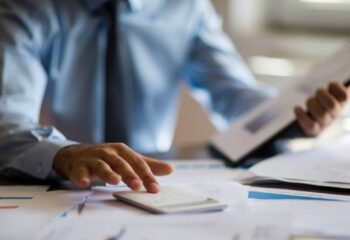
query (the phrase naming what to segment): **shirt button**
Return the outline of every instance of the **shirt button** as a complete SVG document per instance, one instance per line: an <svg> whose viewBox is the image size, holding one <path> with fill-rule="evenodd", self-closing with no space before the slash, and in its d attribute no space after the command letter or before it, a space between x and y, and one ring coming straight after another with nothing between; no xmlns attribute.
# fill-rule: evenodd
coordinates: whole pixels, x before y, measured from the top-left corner
<svg viewBox="0 0 350 240"><path fill-rule="evenodd" d="M41 172L43 169L43 164L40 162L37 167L37 172Z"/></svg>

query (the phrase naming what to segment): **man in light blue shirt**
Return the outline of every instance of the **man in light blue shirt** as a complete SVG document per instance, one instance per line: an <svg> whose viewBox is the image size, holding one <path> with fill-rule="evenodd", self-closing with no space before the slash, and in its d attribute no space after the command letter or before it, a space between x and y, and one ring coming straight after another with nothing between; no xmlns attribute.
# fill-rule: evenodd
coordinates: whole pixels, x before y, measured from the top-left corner
<svg viewBox="0 0 350 240"><path fill-rule="evenodd" d="M266 99L275 95L274 91L256 82L229 39L221 30L221 23L209 0L145 0L113 1L118 4L118 53L120 60L120 75L129 85L127 110L120 113L129 120L124 130L128 135L127 145L119 143L105 144L106 88L106 60L111 19L102 9L109 0L0 0L0 170L4 176L26 175L41 179L48 178L53 169L62 177L66 177L79 186L88 186L94 177L116 184L122 180L136 191L143 185L151 192L160 191L153 175L165 175L172 171L171 166L143 156L135 152L163 151L169 148L173 134L176 118L180 79L184 79L193 90L202 91L207 98L210 111L226 125L242 114ZM347 90L340 83L333 83L329 89L323 89L307 103L311 117L299 107L295 109L300 126L309 134L316 135L336 117L347 100Z"/></svg>

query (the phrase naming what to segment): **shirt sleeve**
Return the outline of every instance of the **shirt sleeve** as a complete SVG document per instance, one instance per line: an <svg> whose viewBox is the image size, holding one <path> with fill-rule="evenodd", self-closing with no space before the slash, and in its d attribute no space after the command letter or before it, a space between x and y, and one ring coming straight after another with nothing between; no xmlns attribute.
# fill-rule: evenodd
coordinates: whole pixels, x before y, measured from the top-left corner
<svg viewBox="0 0 350 240"><path fill-rule="evenodd" d="M45 90L48 77L44 67L41 62L41 48L44 37L43 33L43 29L47 28L44 17L39 11L40 7L34 5L29 1L20 1L4 0L0 2L0 174L13 177L20 176L28 176L40 179L46 179L52 171L52 165L53 159L58 150L65 146L75 144L75 142L67 140L58 130L51 126L39 126L39 120L40 110Z"/></svg>
<svg viewBox="0 0 350 240"><path fill-rule="evenodd" d="M221 19L217 15L209 0L198 0L197 5L199 12L198 28L192 44L189 60L186 66L185 76L193 90L194 96L209 108L214 121L219 128L225 129L231 121L260 103L266 99L277 95L277 91L262 84L257 82L235 48L231 40L225 34L222 29Z"/></svg>

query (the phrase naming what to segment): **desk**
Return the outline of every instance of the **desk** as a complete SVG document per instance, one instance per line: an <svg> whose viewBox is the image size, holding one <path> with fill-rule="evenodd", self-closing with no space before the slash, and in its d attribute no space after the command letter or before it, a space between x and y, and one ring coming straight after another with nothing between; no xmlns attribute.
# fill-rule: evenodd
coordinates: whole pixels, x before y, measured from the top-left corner
<svg viewBox="0 0 350 240"><path fill-rule="evenodd" d="M178 185L182 187L191 187L191 189L215 198L219 197L222 201L229 202L231 210L227 213L233 213L231 221L222 221L226 223L234 223L236 229L242 229L246 227L266 221L282 218L280 223L288 223L282 216L272 217L273 213L280 214L287 212L293 213L295 217L292 224L291 231L295 234L324 235L339 234L350 234L348 226L343 226L349 222L346 212L350 212L350 204L346 202L287 200L268 200L248 199L247 189L232 181L231 177L221 182L215 181L230 171L236 172L245 171L241 169L223 169L206 169L207 174L210 170L210 178L198 178L199 174L193 174L192 169L187 169L187 182L179 182L177 177L171 184ZM146 223L155 230L154 226L149 225L149 219L154 220L158 223L164 221L159 218L133 208L125 206L114 200L110 192L104 193L85 191L54 191L48 192L42 191L34 195L33 207L31 202L18 202L18 205L26 204L19 208L27 218L27 226L39 230L55 215L56 219L65 210L68 214L68 218L58 220L59 231L58 236L65 231L75 231L75 229L69 228L70 224L76 224L77 229L75 233L79 234L87 229L81 227L81 220L88 226L98 225L99 231L105 231L106 226L113 220L119 224L130 224L127 219L136 217L141 219L138 224L142 225ZM190 146L183 148L179 148L163 153L147 154L148 156L162 160L170 159L178 159L182 160L198 158L205 159L215 157L206 146ZM91 195L81 216L76 209L80 206L81 200L85 193ZM244 220L244 214L237 216L236 211L252 210L255 217ZM258 223L254 223L260 211L269 211L269 215L263 215L264 221ZM32 219L33 215L44 214L40 219L43 223L35 225ZM0 238L5 229L7 221L2 219L0 214ZM16 216L9 213L5 213L13 223L19 220ZM201 221L209 218L196 215L194 221ZM185 224L193 223L188 220L191 216L182 219L189 222ZM175 218L175 225L183 220ZM164 218L167 224L173 219ZM110 215L116 211L118 216ZM120 220L119 215L127 217ZM115 227L109 224L109 230ZM34 200L41 200L39 205ZM93 231L92 226L86 231ZM23 232L21 237L28 237ZM120 233L124 230L116 228ZM181 172L178 176L185 176ZM273 238L278 240L287 238ZM103 218L107 215L109 220ZM184 237L175 239L188 239ZM50 227L56 227L56 223ZM169 231L175 231L169 227ZM105 238L92 238L96 239L107 239ZM322 238L326 239L336 239L334 238ZM15 234L21 231L16 230ZM65 239L59 237L55 239Z"/></svg>
<svg viewBox="0 0 350 240"><path fill-rule="evenodd" d="M194 145L178 148L174 148L169 151L161 153L155 153L145 154L149 157L161 160L183 160L185 161L189 159L205 159L218 158L215 153L210 150L208 146L202 145ZM286 189L305 191L324 193L350 195L350 192L346 189L337 189L325 187L312 186L308 185L300 184L271 183L271 184L264 183L263 185L259 184L253 185L257 187ZM262 160L262 158L255 158L253 159L247 159L247 162L242 164L237 168L245 169L249 168L252 164L258 161Z"/></svg>
<svg viewBox="0 0 350 240"><path fill-rule="evenodd" d="M174 148L169 151L161 153L155 153L145 154L150 157L161 160L174 159L204 159L215 158L214 154L213 154L207 146L203 145L194 145L192 146Z"/></svg>
<svg viewBox="0 0 350 240"><path fill-rule="evenodd" d="M206 159L221 159L225 162L228 167L232 167L232 166L246 169L250 167L254 164L261 160L276 154L274 150L270 148L266 148L257 152L249 157L243 162L238 165L238 166L228 160L219 153L214 151L210 149L209 145L192 145L190 146L173 148L167 152L157 153L151 153L145 154L146 156L160 160L171 160Z"/></svg>
<svg viewBox="0 0 350 240"><path fill-rule="evenodd" d="M350 239L347 232L344 229L344 224L346 217L342 214L341 209L349 209L350 205L346 203L321 202L295 201L295 204L282 200L251 200L250 207L256 210L266 210L285 211L292 210L298 220L293 224L292 228L299 236L304 232L308 235L312 236L314 233L320 237L321 238L312 238L306 237L301 239ZM199 145L173 149L167 152L162 153L146 154L149 156L158 159L177 159L181 160L199 158L205 159L217 157L207 146L197 146ZM278 184L265 185L264 187L269 188L289 189L293 190L314 192L319 193L332 193L337 194L350 195L349 190L343 190L320 187L312 187L301 184L287 185L282 183ZM322 238L322 231L316 231L317 226L321 226L324 221L324 238ZM315 218L312 214L320 216ZM315 229L315 232L310 231L310 229ZM298 236L293 239L299 239ZM337 225L333 223L338 222ZM314 221L315 224L311 223ZM318 212L322 214L317 214Z"/></svg>

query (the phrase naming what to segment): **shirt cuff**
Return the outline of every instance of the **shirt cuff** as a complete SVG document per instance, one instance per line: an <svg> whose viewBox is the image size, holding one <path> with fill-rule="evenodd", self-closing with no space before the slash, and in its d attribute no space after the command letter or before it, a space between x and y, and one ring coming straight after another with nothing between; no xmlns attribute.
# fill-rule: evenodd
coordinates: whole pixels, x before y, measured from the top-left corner
<svg viewBox="0 0 350 240"><path fill-rule="evenodd" d="M22 162L23 166L19 170L23 171L24 173L41 180L47 180L58 177L53 169L53 161L56 154L59 150L67 146L79 144L79 143L73 141L65 140L54 139L50 139L50 140L38 142L27 152L26 156L26 160Z"/></svg>

